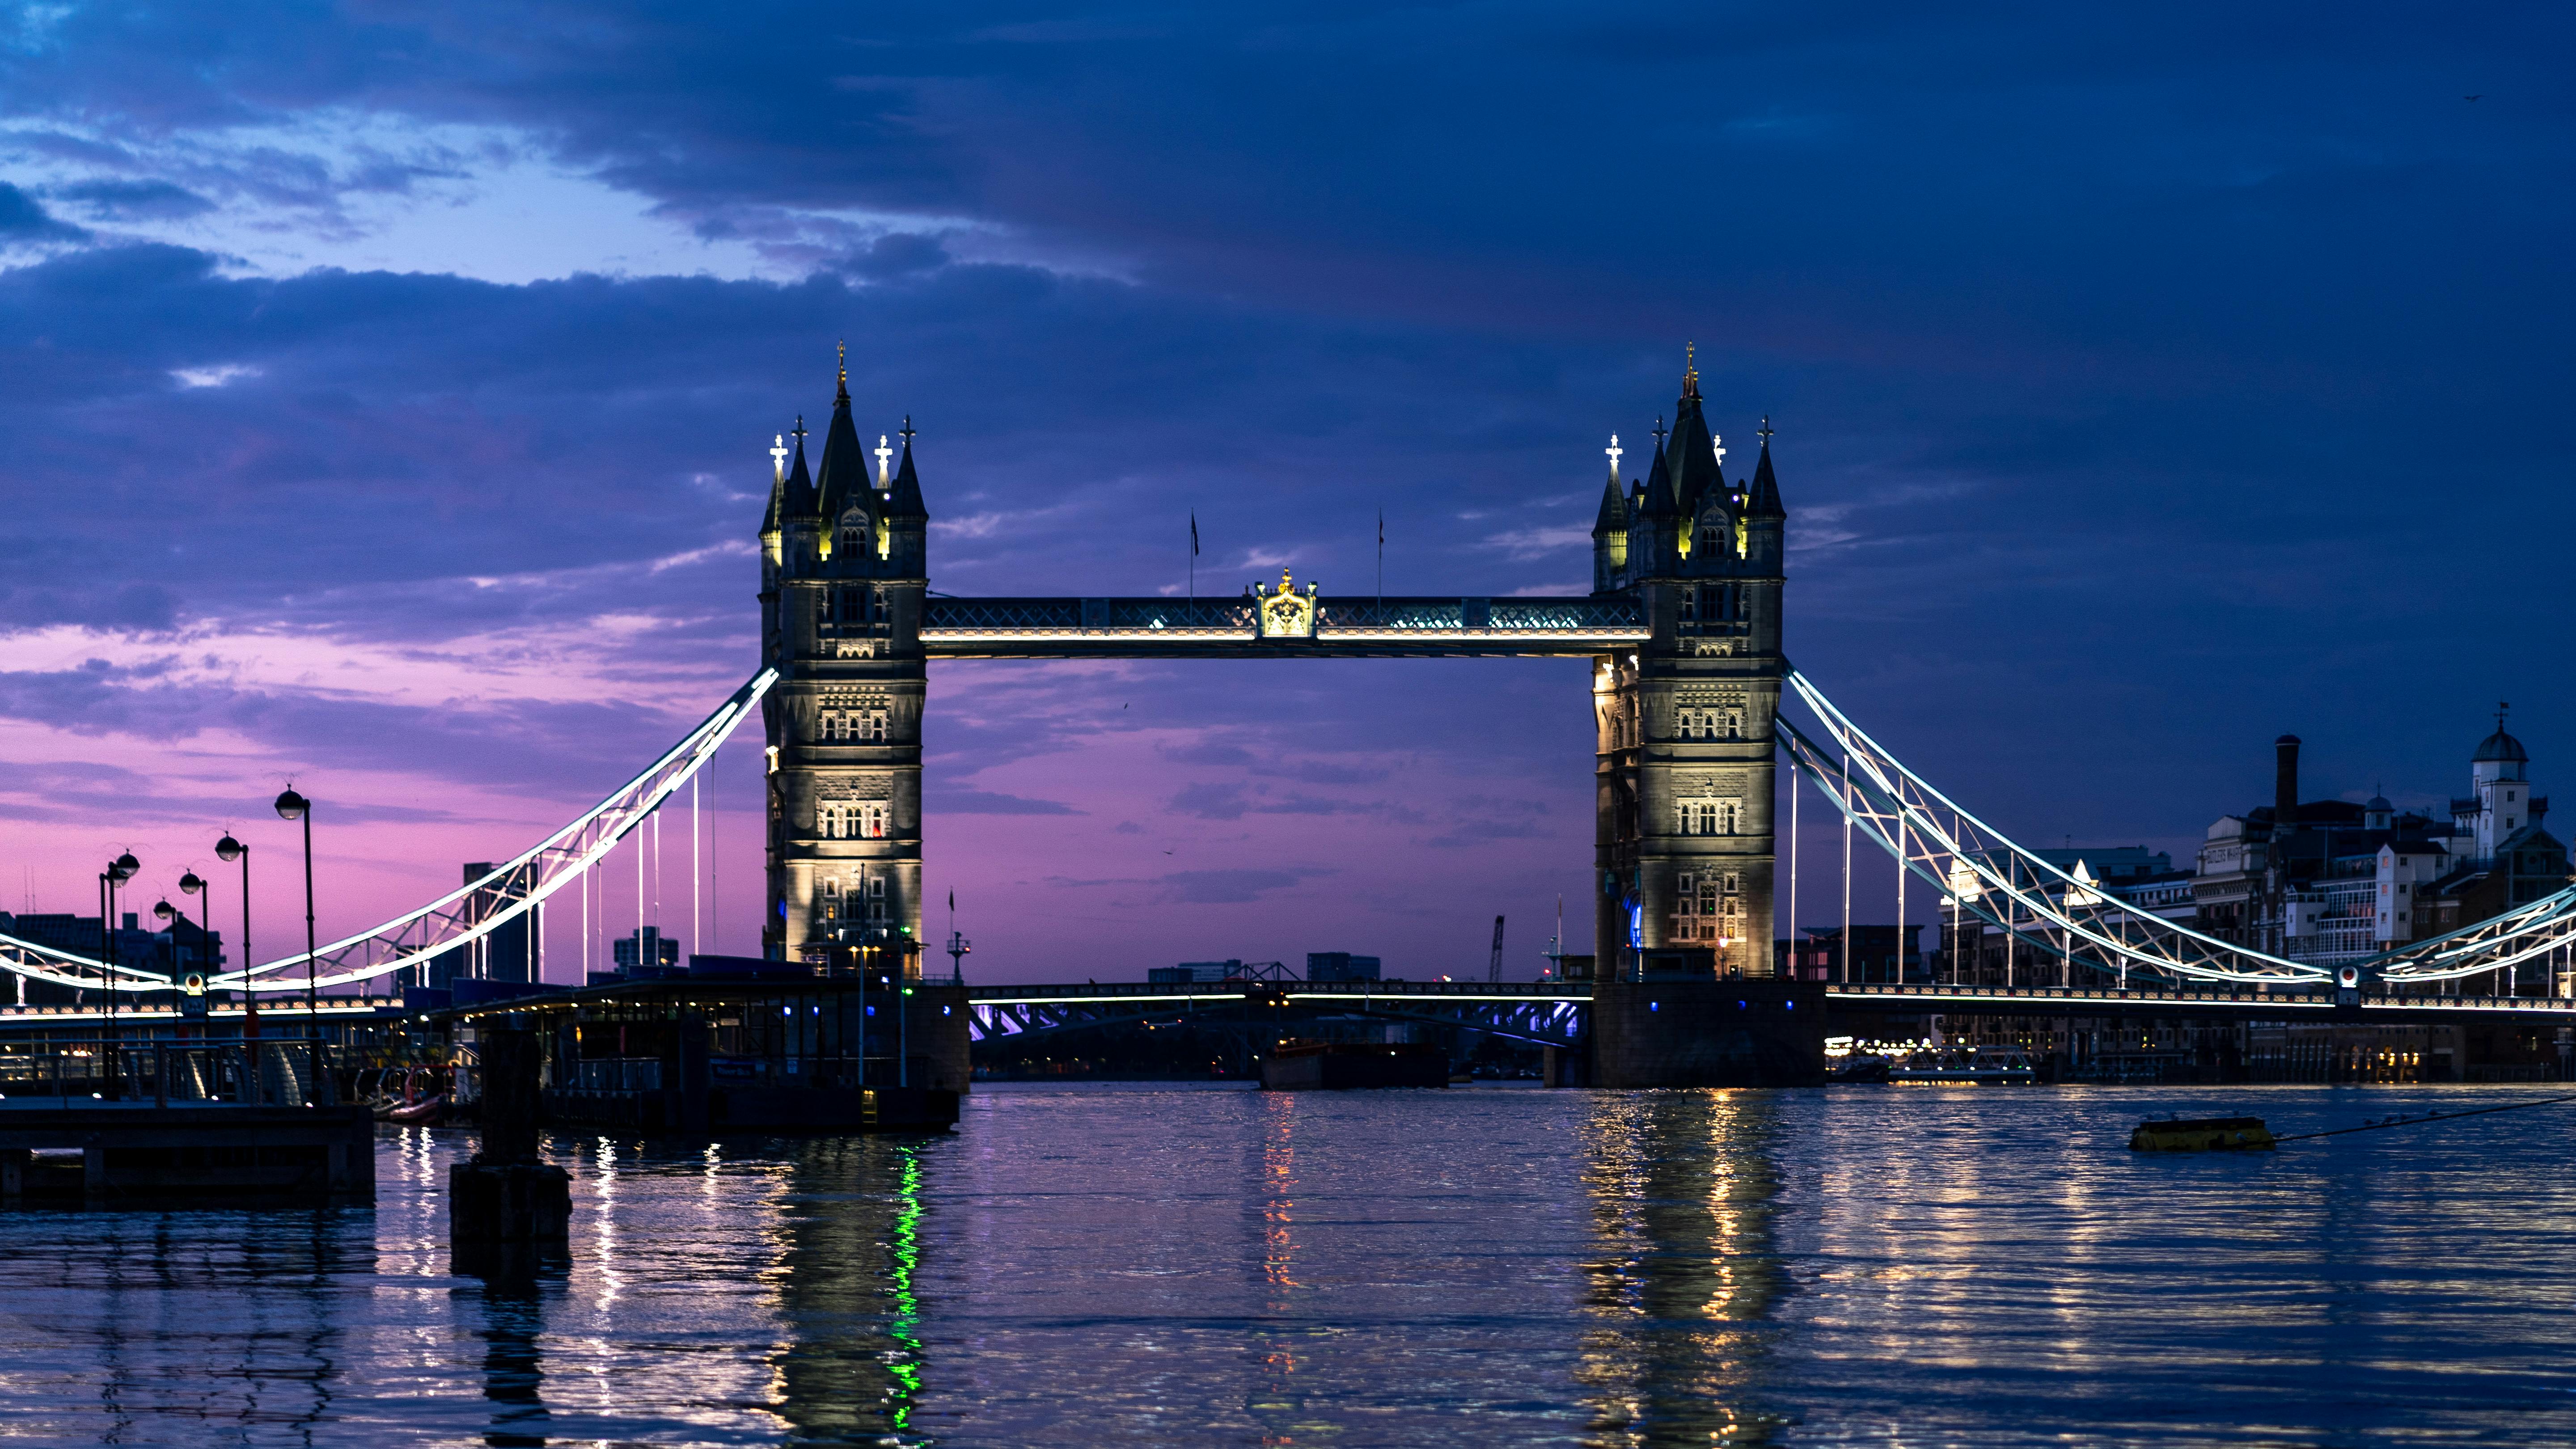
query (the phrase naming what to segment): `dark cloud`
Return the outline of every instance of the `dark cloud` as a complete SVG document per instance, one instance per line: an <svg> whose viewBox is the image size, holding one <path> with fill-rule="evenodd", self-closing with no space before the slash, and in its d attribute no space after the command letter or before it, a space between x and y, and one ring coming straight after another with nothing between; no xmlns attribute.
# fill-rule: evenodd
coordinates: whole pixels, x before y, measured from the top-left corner
<svg viewBox="0 0 2576 1449"><path fill-rule="evenodd" d="M1058 802L969 789L945 788L937 793L937 805L940 812L946 814L1022 815L1077 815L1083 812Z"/></svg>
<svg viewBox="0 0 2576 1449"><path fill-rule="evenodd" d="M113 221L181 219L196 216L213 209L212 202L180 186L164 181L99 181L64 185L53 189L50 196L82 205L97 219Z"/></svg>
<svg viewBox="0 0 2576 1449"><path fill-rule="evenodd" d="M88 233L81 228L54 218L32 197L16 186L0 181L0 243L21 242L75 241L87 238Z"/></svg>
<svg viewBox="0 0 2576 1449"><path fill-rule="evenodd" d="M1255 901L1267 893L1293 888L1307 880L1333 873L1324 868L1296 868L1284 869L1240 868L1180 871L1165 874L1159 881L1166 899L1177 903L1196 904L1223 904Z"/></svg>

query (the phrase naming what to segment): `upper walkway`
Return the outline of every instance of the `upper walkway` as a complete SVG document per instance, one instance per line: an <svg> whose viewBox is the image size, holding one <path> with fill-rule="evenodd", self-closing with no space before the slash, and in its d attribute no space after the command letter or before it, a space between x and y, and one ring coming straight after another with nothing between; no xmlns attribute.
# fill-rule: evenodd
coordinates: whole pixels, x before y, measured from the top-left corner
<svg viewBox="0 0 2576 1449"><path fill-rule="evenodd" d="M930 658L1260 658L1504 656L1582 657L1645 641L1651 635L1636 601L1630 597L1404 598L1341 598L1291 594L1286 618L1264 619L1280 595L1210 599L1132 598L928 598L919 635Z"/></svg>

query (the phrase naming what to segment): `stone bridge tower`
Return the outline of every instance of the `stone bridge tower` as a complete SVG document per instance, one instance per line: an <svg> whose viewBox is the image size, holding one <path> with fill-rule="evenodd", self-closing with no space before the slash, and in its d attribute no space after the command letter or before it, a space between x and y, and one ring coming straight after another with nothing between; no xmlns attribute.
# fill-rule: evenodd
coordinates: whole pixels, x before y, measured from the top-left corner
<svg viewBox="0 0 2576 1449"><path fill-rule="evenodd" d="M763 703L767 741L767 913L763 933L764 955L842 970L864 963L919 975L922 914L921 732L927 672L919 635L926 586L926 513L906 422L899 451L881 437L871 460L853 425L844 362L818 469L809 473L801 418L791 447L781 438L769 506L761 527L763 658L781 676Z"/></svg>
<svg viewBox="0 0 2576 1449"><path fill-rule="evenodd" d="M1604 976L1766 976L1773 973L1774 725L1784 671L1781 624L1785 516L1768 451L1768 425L1751 480L1731 483L1723 474L1724 449L1705 421L1695 367L1687 370L1669 439L1661 430L1645 481L1623 485L1614 462L1594 531L1596 593L1633 592L1653 633L1647 644L1595 659L1593 683L1597 731L1596 960Z"/></svg>

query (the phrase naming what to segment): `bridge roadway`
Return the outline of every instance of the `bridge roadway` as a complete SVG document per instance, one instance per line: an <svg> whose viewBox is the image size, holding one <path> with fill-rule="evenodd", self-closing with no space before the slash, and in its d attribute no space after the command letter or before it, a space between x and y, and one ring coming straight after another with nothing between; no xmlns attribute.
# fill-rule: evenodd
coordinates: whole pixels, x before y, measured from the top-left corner
<svg viewBox="0 0 2576 1449"><path fill-rule="evenodd" d="M1302 1016L1352 1015L1474 1029L1535 1044L1571 1047L1582 1039L1592 992L1587 982L1501 983L1391 980L1379 982L1102 983L969 986L970 1031L977 1041L1151 1022L1184 1022L1198 1016L1212 1026L1241 1024L1252 1012L1296 1010ZM2188 1018L2258 1022L2335 1021L2397 1025L2480 1022L2576 1027L2576 999L2481 996L2363 995L2341 1002L2333 991L2283 991L1951 986L1907 985L1826 985L1822 991L1829 1011L2097 1018L2113 1017Z"/></svg>

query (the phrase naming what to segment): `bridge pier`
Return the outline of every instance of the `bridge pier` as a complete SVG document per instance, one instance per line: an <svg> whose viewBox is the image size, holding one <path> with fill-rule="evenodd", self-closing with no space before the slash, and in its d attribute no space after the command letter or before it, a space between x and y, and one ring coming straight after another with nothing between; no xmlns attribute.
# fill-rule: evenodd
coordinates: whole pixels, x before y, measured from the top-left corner
<svg viewBox="0 0 2576 1449"><path fill-rule="evenodd" d="M1824 1082L1824 985L1781 978L1603 980L1594 986L1591 1028L1591 1085L1604 1088L1813 1086Z"/></svg>

